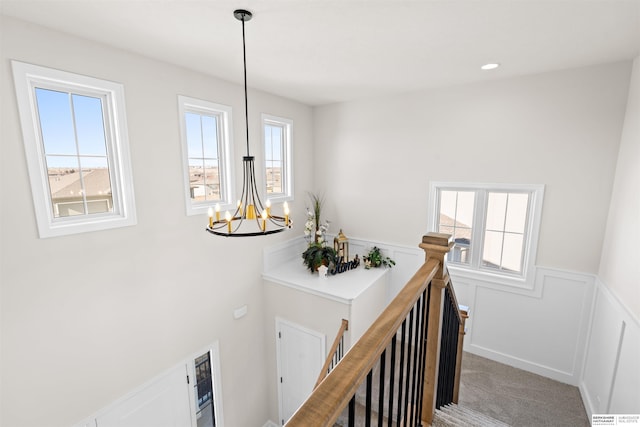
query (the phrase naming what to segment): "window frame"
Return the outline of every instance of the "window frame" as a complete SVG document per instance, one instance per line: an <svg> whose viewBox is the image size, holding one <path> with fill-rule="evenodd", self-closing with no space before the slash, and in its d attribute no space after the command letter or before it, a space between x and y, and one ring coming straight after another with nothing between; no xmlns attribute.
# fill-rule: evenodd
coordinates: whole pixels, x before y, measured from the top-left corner
<svg viewBox="0 0 640 427"><path fill-rule="evenodd" d="M261 116L261 135L263 159L262 163L264 184L262 190L264 194L264 198L269 200L273 203L281 203L287 201L293 201L294 189L293 164L293 120L264 113ZM266 136L265 125L275 125L283 127L283 151L284 157L282 163L282 182L283 192L275 194L267 192L267 172L266 161L267 157L266 148Z"/></svg>
<svg viewBox="0 0 640 427"><path fill-rule="evenodd" d="M486 281L498 284L528 289L533 289L535 277L535 261L537 252L544 194L544 185L540 184L460 183L454 182L430 182L428 228L431 232L438 230L439 210L440 204L439 199L440 191L465 191L474 192L474 208L471 244L471 260L469 264L447 262L448 269L453 273L462 277ZM515 273L482 266L482 257L484 245L484 237L486 229L486 219L488 196L491 192L514 193L529 193L529 202L527 212L527 222L525 228L522 261L522 269L521 273Z"/></svg>
<svg viewBox="0 0 640 427"><path fill-rule="evenodd" d="M232 116L232 107L225 105L182 95L178 95L178 103L180 130L180 134L183 162L183 177L185 196L185 207L187 216L206 214L208 209L219 205L221 211L235 209L234 175L233 166L233 149ZM200 114L215 115L219 117L218 128L218 154L220 169L219 173L221 194L221 201L192 201L191 196L189 174L189 157L185 116L188 112Z"/></svg>
<svg viewBox="0 0 640 427"><path fill-rule="evenodd" d="M135 225L137 223L125 106L124 88L123 84L101 79L23 62L11 60L27 164L39 235L40 239ZM54 217L52 210L52 196L50 192L46 159L36 96L36 88L59 91L102 99L103 122L113 205L113 212Z"/></svg>
<svg viewBox="0 0 640 427"><path fill-rule="evenodd" d="M193 354L186 362L187 375L193 380L189 382L188 392L193 425L196 425L197 415L198 409L196 404L197 398L193 385L196 381L196 374L194 362L196 358L208 352L210 359L210 366L212 378L213 407L214 415L214 425L217 427L224 427L223 397L221 367L219 341L217 341Z"/></svg>

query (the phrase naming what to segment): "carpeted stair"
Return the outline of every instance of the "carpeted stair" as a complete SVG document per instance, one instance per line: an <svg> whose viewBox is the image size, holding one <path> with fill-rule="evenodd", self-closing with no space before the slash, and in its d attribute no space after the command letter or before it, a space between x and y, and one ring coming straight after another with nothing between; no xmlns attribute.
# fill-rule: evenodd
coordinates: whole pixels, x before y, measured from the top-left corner
<svg viewBox="0 0 640 427"><path fill-rule="evenodd" d="M431 426L436 427L509 427L509 425L483 414L471 409L453 404L444 406L440 409L435 411L434 418Z"/></svg>

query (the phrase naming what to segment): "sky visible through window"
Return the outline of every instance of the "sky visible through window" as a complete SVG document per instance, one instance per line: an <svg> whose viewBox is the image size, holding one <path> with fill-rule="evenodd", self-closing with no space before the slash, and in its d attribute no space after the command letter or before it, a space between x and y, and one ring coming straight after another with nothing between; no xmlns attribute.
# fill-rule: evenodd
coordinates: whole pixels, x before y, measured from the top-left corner
<svg viewBox="0 0 640 427"><path fill-rule="evenodd" d="M35 88L40 128L47 168L52 209L54 217L59 217L97 213L111 212L113 207L111 192L102 100L100 98L42 88Z"/></svg>

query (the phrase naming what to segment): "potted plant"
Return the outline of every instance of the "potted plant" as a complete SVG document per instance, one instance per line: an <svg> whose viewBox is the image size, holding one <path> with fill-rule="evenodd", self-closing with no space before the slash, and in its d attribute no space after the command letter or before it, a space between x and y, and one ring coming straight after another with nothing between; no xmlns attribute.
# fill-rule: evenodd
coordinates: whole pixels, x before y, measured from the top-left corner
<svg viewBox="0 0 640 427"><path fill-rule="evenodd" d="M395 265L395 261L388 257L382 255L378 247L374 246L363 258L365 269L376 268L381 266L390 268Z"/></svg>
<svg viewBox="0 0 640 427"><path fill-rule="evenodd" d="M316 272L318 268L322 265L329 267L336 262L336 253L334 248L318 243L311 243L302 255L303 261L306 266L310 271L312 273Z"/></svg>

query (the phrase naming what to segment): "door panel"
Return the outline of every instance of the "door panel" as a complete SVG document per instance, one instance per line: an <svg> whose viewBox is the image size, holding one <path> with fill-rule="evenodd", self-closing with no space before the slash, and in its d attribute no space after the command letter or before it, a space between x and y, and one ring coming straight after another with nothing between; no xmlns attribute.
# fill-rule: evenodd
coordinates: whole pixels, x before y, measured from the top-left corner
<svg viewBox="0 0 640 427"><path fill-rule="evenodd" d="M276 319L276 326L278 330L277 341L278 373L279 379L281 421L286 422L307 398L312 391L323 364L325 355L325 336L319 333L281 319Z"/></svg>

